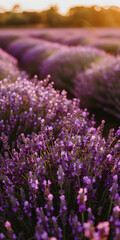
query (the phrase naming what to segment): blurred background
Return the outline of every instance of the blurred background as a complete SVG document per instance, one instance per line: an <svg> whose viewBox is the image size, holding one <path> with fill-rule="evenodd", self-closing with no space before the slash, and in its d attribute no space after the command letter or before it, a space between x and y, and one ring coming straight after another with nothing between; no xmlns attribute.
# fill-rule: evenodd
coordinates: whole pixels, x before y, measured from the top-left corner
<svg viewBox="0 0 120 240"><path fill-rule="evenodd" d="M72 1L64 0L37 0L31 1L25 0L27 1L21 0L10 0L12 1L6 0L4 1L0 0L0 27L21 26L27 27L34 25L34 27L120 27L120 1L118 0L115 1L111 0L101 0L103 1L97 0L70 0Z"/></svg>

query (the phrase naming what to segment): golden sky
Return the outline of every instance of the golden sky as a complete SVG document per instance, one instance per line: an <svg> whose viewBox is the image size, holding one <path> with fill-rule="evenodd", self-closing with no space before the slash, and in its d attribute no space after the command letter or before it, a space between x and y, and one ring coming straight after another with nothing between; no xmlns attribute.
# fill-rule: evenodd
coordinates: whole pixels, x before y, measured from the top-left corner
<svg viewBox="0 0 120 240"><path fill-rule="evenodd" d="M57 5L59 9L60 13L66 13L70 7L84 5L88 5L88 6L92 5L107 6L112 5L119 6L120 8L120 0L0 0L0 6L1 6L8 10L12 9L12 7L16 4L20 4L22 8L22 9L29 10L36 10L41 11L41 10L49 8L52 5Z"/></svg>

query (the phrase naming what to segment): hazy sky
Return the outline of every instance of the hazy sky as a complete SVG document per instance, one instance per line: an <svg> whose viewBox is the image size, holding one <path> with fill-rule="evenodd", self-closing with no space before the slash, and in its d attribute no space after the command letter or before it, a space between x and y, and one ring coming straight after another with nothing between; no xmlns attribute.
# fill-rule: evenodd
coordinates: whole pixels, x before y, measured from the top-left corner
<svg viewBox="0 0 120 240"><path fill-rule="evenodd" d="M94 5L107 6L112 5L119 6L120 8L120 0L0 0L0 6L1 6L8 10L12 9L12 7L16 4L20 4L22 8L22 9L31 10L36 10L41 11L41 10L49 8L52 5L57 5L61 13L66 13L69 8L76 5L76 6L85 5Z"/></svg>

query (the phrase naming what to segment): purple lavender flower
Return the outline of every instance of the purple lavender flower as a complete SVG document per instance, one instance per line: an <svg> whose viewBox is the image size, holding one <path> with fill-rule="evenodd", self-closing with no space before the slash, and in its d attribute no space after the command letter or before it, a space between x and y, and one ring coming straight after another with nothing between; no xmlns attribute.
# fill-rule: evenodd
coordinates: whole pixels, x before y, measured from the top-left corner
<svg viewBox="0 0 120 240"><path fill-rule="evenodd" d="M67 215L67 209L65 197L66 196L62 195L60 197L60 214L63 226L64 226L68 223L66 223Z"/></svg>
<svg viewBox="0 0 120 240"><path fill-rule="evenodd" d="M80 214L81 212L85 212L86 208L87 194L87 189L86 188L82 189L84 188L80 188L78 192L77 201L77 202L79 206L79 210Z"/></svg>

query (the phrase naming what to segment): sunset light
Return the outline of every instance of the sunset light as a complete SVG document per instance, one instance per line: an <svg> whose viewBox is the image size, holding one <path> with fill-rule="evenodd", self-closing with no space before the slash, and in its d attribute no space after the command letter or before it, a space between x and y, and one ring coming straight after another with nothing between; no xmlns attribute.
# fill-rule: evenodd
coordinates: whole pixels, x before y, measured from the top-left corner
<svg viewBox="0 0 120 240"><path fill-rule="evenodd" d="M83 5L88 6L95 5L104 6L108 6L112 5L120 7L120 0L115 0L117 1L111 0L76 0L41 0L36 0L32 1L26 0L5 0L0 3L0 6L3 7L8 10L11 10L14 5L16 4L20 4L21 8L27 10L35 10L40 11L49 8L52 4L52 6L54 5L58 6L60 13L65 14L68 10L70 8L74 6L79 6Z"/></svg>
<svg viewBox="0 0 120 240"><path fill-rule="evenodd" d="M120 118L120 0L0 0L0 240L82 240L86 239L91 240L120 240Z"/></svg>

